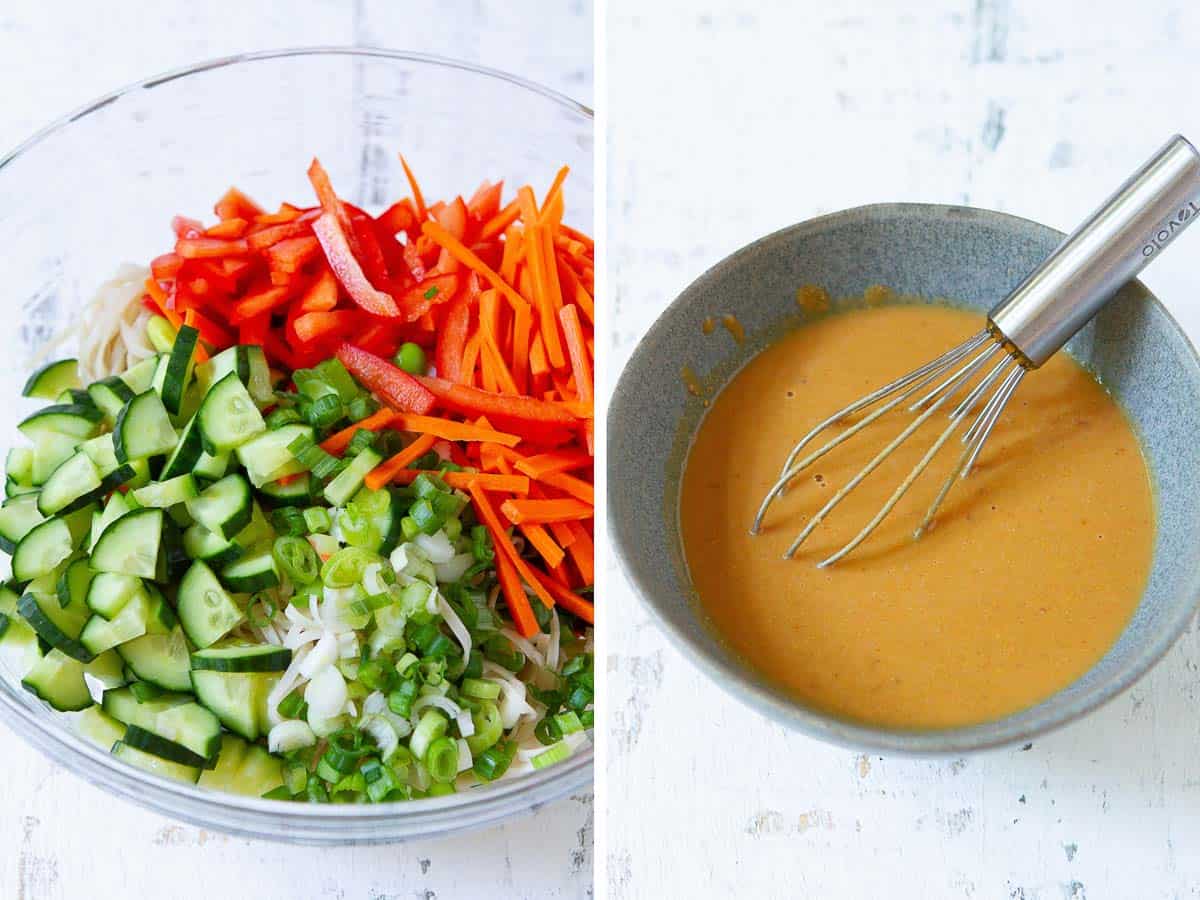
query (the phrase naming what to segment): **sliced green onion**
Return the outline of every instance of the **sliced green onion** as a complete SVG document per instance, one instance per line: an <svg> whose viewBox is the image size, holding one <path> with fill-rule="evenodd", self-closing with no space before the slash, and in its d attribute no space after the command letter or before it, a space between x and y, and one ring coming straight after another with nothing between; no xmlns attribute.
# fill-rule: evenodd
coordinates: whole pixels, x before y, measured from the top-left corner
<svg viewBox="0 0 1200 900"><path fill-rule="evenodd" d="M342 400L347 402L361 394L361 390L341 361L335 357L331 357L316 365L315 370L324 380L328 384L336 390Z"/></svg>
<svg viewBox="0 0 1200 900"><path fill-rule="evenodd" d="M339 513L338 522L342 537L346 543L356 547L365 548L379 547L381 534L379 529L369 517L353 506L348 506Z"/></svg>
<svg viewBox="0 0 1200 900"><path fill-rule="evenodd" d="M456 793L456 789L453 782L436 782L431 784L427 792L428 797L448 796Z"/></svg>
<svg viewBox="0 0 1200 900"><path fill-rule="evenodd" d="M319 778L309 778L305 791L307 800L313 803L325 803L329 802L329 798L324 786Z"/></svg>
<svg viewBox="0 0 1200 900"><path fill-rule="evenodd" d="M376 434L368 429L360 428L355 432L346 448L345 456L350 457L356 456L363 450L372 446L376 439Z"/></svg>
<svg viewBox="0 0 1200 900"><path fill-rule="evenodd" d="M497 682L473 678L464 678L460 685L460 691L465 696L488 700L496 700L500 695L500 686Z"/></svg>
<svg viewBox="0 0 1200 900"><path fill-rule="evenodd" d="M509 640L501 635L496 634L491 636L483 643L482 651L485 658L515 673L519 671L525 666L525 655L517 650Z"/></svg>
<svg viewBox="0 0 1200 900"><path fill-rule="evenodd" d="M293 536L280 536L273 542L272 555L282 571L294 584L307 584L315 580L321 571L317 555L307 540Z"/></svg>
<svg viewBox="0 0 1200 900"><path fill-rule="evenodd" d="M405 342L399 348L394 357L395 364L404 371L413 375L424 374L426 367L426 355L424 351L418 344L411 342Z"/></svg>
<svg viewBox="0 0 1200 900"><path fill-rule="evenodd" d="M414 680L408 680L402 682L397 688L389 693L387 697L388 709L395 714L406 718L411 715L411 707L418 694L418 683Z"/></svg>
<svg viewBox="0 0 1200 900"><path fill-rule="evenodd" d="M291 719L298 718L305 705L303 694L303 688L297 688L280 701L277 708L279 715L284 718ZM293 791L294 794L299 791Z"/></svg>
<svg viewBox="0 0 1200 900"><path fill-rule="evenodd" d="M477 757L486 750L496 744L503 736L503 718L496 703L490 700L486 700L481 702L478 708L472 711L471 716L474 727L474 733L466 738L467 743L473 757Z"/></svg>
<svg viewBox="0 0 1200 900"><path fill-rule="evenodd" d="M341 779L342 774L328 762L327 758L324 755L318 763L315 771L319 778L331 784L335 784Z"/></svg>
<svg viewBox="0 0 1200 900"><path fill-rule="evenodd" d="M503 744L497 744L474 757L473 770L482 781L493 781L499 778L506 772L515 756L517 748L515 742L510 741Z"/></svg>
<svg viewBox="0 0 1200 900"><path fill-rule="evenodd" d="M329 532L332 526L331 518L327 510L322 507L310 507L304 510L303 515L308 532L325 534Z"/></svg>
<svg viewBox="0 0 1200 900"><path fill-rule="evenodd" d="M272 511L271 518L276 531L288 536L300 536L307 533L307 527L303 513L295 507L283 506Z"/></svg>
<svg viewBox="0 0 1200 900"><path fill-rule="evenodd" d="M569 711L564 713L556 715L554 720L563 736L583 731L584 726L576 712Z"/></svg>
<svg viewBox="0 0 1200 900"><path fill-rule="evenodd" d="M398 674L406 678L411 672L414 666L418 664L419 660L417 656L410 652L406 652L396 663L395 667Z"/></svg>
<svg viewBox="0 0 1200 900"><path fill-rule="evenodd" d="M302 766L294 766L290 765L284 767L283 773L284 785L291 795L300 794L306 788L309 779L307 770Z"/></svg>
<svg viewBox="0 0 1200 900"><path fill-rule="evenodd" d="M582 686L578 686L572 690L568 697L566 702L567 706L576 711L582 711L592 704L594 697L593 692L587 688Z"/></svg>
<svg viewBox="0 0 1200 900"><path fill-rule="evenodd" d="M287 449L299 462L311 471L313 475L319 479L324 479L335 473L341 464L340 460L330 455L320 447L306 433L298 436L289 443Z"/></svg>
<svg viewBox="0 0 1200 900"><path fill-rule="evenodd" d="M294 407L281 407L276 408L266 416L265 421L266 425L269 430L275 430L286 425L300 422L302 418L299 412Z"/></svg>
<svg viewBox="0 0 1200 900"><path fill-rule="evenodd" d="M422 714L409 740L409 748L415 757L424 759L431 744L445 734L448 726L448 721L445 715L437 709L428 708ZM455 754L457 760L457 750Z"/></svg>
<svg viewBox="0 0 1200 900"><path fill-rule="evenodd" d="M353 422L357 422L369 417L378 409L378 404L368 396L358 396L351 400L346 406L347 417Z"/></svg>
<svg viewBox="0 0 1200 900"><path fill-rule="evenodd" d="M414 540L417 535L421 533L420 528L412 518L406 515L401 522L402 534L404 541L408 542Z"/></svg>
<svg viewBox="0 0 1200 900"><path fill-rule="evenodd" d="M445 520L445 516L437 512L429 499L421 498L414 502L410 509L407 517L413 521L420 533L428 535L436 534L441 528Z"/></svg>
<svg viewBox="0 0 1200 900"><path fill-rule="evenodd" d="M321 566L320 573L322 582L325 586L333 588L343 588L355 585L361 580L366 566L380 559L377 555L358 547L345 547L335 553Z"/></svg>
<svg viewBox="0 0 1200 900"><path fill-rule="evenodd" d="M456 741L448 737L443 736L432 741L424 755L423 760L431 778L436 782L445 783L453 781L457 775L459 753Z"/></svg>
<svg viewBox="0 0 1200 900"><path fill-rule="evenodd" d="M476 525L471 529L472 553L477 562L484 563L490 563L494 561L494 550L490 533L485 525Z"/></svg>
<svg viewBox="0 0 1200 900"><path fill-rule="evenodd" d="M446 494L450 492L450 488L443 480L436 476L423 473L415 478L412 485L416 498L429 498L437 494Z"/></svg>
<svg viewBox="0 0 1200 900"><path fill-rule="evenodd" d="M308 405L303 407L301 411L306 422L318 429L330 427L344 417L345 413L341 398L335 393L329 393L312 400Z"/></svg>

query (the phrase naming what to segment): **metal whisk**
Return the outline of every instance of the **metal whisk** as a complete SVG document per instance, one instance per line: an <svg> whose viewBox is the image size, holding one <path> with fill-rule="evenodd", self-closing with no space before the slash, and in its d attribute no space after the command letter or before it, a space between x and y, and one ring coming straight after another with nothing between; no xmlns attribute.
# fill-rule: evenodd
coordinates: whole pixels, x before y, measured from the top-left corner
<svg viewBox="0 0 1200 900"><path fill-rule="evenodd" d="M955 482L969 475L1006 406L1026 373L1041 366L1101 309L1122 286L1137 275L1179 233L1200 216L1200 154L1186 139L1176 134L1014 290L990 311L984 330L935 359L836 412L812 428L791 450L779 477L762 502L750 531L757 535L769 508L800 472L892 410L906 403L916 417L811 517L783 556L789 559L836 506L934 415L949 406L949 420L934 442L876 514L850 542L817 565L822 568L837 562L866 540L930 464L937 453L964 424L961 455L916 530L913 539L920 539ZM877 407L802 457L819 436L852 415Z"/></svg>

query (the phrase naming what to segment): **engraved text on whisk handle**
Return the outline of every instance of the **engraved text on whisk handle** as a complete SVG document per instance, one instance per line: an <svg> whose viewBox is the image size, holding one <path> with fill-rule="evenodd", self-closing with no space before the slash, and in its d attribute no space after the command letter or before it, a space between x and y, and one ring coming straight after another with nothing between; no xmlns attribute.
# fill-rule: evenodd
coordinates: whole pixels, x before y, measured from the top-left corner
<svg viewBox="0 0 1200 900"><path fill-rule="evenodd" d="M1137 275L1175 237L1200 216L1200 154L1184 137L1175 135L1003 300L990 313L989 322L1031 367L1037 368L1056 352L1107 303L1118 290Z"/></svg>

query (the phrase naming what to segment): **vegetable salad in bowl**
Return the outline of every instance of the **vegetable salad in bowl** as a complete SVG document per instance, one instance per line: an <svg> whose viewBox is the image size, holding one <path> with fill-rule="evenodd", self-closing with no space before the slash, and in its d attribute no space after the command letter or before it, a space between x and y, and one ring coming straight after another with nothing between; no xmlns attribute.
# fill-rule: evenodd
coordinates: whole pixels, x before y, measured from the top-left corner
<svg viewBox="0 0 1200 900"><path fill-rule="evenodd" d="M375 216L341 200L317 160L308 171L318 204L265 210L234 188L218 200L214 224L176 216L174 248L143 269L127 266L97 295L78 336L79 356L44 364L28 379L24 396L46 401L18 426L28 443L8 452L0 545L11 556L11 578L0 590L0 659L39 699L72 718L78 732L131 766L202 787L293 802L379 803L446 794L545 768L568 758L588 741L593 722L593 244L563 221L564 168L540 200L528 186L504 205L502 184L485 183L469 198L429 204L403 159L412 194Z"/></svg>

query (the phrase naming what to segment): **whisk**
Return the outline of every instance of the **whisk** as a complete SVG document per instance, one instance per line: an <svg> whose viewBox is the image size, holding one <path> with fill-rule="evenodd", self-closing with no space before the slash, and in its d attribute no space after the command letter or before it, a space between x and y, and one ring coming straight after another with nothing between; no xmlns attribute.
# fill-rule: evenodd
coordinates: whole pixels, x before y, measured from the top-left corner
<svg viewBox="0 0 1200 900"><path fill-rule="evenodd" d="M948 421L925 453L875 515L850 542L817 565L822 568L836 563L864 542L892 510L947 442L962 428L960 456L912 536L919 540L955 483L969 474L1025 373L1041 366L1096 314L1126 282L1133 278L1200 215L1200 154L1183 136L1174 136L988 314L985 327L974 336L922 366L837 411L811 429L790 451L779 477L767 493L750 530L757 535L771 505L800 472L892 410L908 402L908 411L919 414L811 517L784 554L789 559L839 503L940 410L949 409ZM818 438L848 418L874 407L871 411L802 456Z"/></svg>

